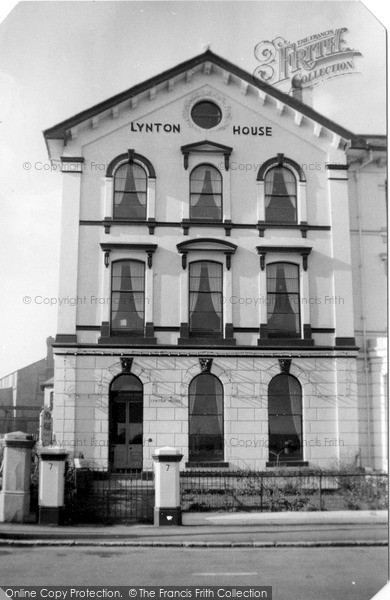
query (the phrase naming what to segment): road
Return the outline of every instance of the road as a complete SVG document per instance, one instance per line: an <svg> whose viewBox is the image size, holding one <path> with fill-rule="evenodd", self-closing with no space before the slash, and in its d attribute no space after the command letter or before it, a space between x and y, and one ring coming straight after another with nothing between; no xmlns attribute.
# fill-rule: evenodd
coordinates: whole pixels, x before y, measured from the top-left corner
<svg viewBox="0 0 390 600"><path fill-rule="evenodd" d="M319 543L328 543L337 542L341 543L370 542L386 542L388 538L388 528L386 523L326 524L309 524L291 525L286 523L278 526L265 524L261 525L234 525L222 526L218 525L174 527L161 527L157 528L149 525L141 525L102 527L51 527L21 526L4 524L0 525L0 546L3 540L10 539L30 540L50 538L55 540L74 539L83 541L108 539L125 540L131 542L146 542L155 541L173 543L198 542L239 543L290 543L294 544L298 542Z"/></svg>
<svg viewBox="0 0 390 600"><path fill-rule="evenodd" d="M55 585L95 585L99 586L120 585L142 586L151 585L182 585L186 586L223 585L269 585L273 586L273 600L369 600L387 581L387 547L299 548L180 548L72 547L4 547L0 548L0 586Z"/></svg>

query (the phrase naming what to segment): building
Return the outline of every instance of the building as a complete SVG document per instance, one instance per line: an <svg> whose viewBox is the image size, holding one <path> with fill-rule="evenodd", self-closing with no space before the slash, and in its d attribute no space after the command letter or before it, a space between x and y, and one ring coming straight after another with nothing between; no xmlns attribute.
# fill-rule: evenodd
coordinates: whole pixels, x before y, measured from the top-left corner
<svg viewBox="0 0 390 600"><path fill-rule="evenodd" d="M368 285L385 291L380 226L384 223L384 139L356 135L294 98L264 83L209 50L43 132L51 160L62 163L63 193L58 330L55 343L54 432L57 443L84 455L95 468L149 469L154 448L169 445L181 449L186 467L264 469L278 465L326 467L350 463L386 470L383 442L385 431L385 295L366 316ZM374 217L366 202L373 202L380 212ZM363 245L375 240L368 256ZM366 262L361 268L359 251Z"/></svg>
<svg viewBox="0 0 390 600"><path fill-rule="evenodd" d="M22 431L34 435L38 440L39 426L39 415L44 405L50 407L50 396L45 395L46 381L53 377L54 367L52 344L55 340L51 337L46 339L47 353L46 357L22 368L0 379L0 436L15 431Z"/></svg>

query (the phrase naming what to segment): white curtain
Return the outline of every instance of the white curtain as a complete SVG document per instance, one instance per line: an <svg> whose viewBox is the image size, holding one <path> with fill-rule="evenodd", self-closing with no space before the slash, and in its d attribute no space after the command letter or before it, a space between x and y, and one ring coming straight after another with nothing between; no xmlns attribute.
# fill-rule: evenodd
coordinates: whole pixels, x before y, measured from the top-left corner
<svg viewBox="0 0 390 600"><path fill-rule="evenodd" d="M296 180L294 174L289 170L283 167L274 167L268 171L265 177L265 205L267 209L274 195L275 196L280 196L289 197L291 204L295 209L296 205Z"/></svg>
<svg viewBox="0 0 390 600"><path fill-rule="evenodd" d="M284 308L283 312L291 312L290 309L297 315L299 315L299 303L297 302L299 291L299 270L297 265L286 263L275 263L267 266L267 294L268 315L273 315L277 300ZM280 303L281 298L280 294L284 294L283 302ZM295 296L290 296L291 293Z"/></svg>
<svg viewBox="0 0 390 600"><path fill-rule="evenodd" d="M198 167L192 172L190 185L192 197L192 206L196 207L203 195L207 195L211 197L211 201L216 204L216 196L220 196L222 192L221 176L217 169L207 165L203 165ZM195 197L197 193L199 197Z"/></svg>
<svg viewBox="0 0 390 600"><path fill-rule="evenodd" d="M213 307L216 313L220 315L221 309L221 300L220 295L222 292L222 270L221 265L217 263L207 262L201 262L191 263L190 268L191 289L190 300L190 313L194 311L198 297L198 292L210 292Z"/></svg>
<svg viewBox="0 0 390 600"><path fill-rule="evenodd" d="M113 283L112 322L115 325L119 325L122 321L126 321L126 326L129 326L129 316L135 313L143 322L144 304L144 264L136 261L125 261L113 264Z"/></svg>

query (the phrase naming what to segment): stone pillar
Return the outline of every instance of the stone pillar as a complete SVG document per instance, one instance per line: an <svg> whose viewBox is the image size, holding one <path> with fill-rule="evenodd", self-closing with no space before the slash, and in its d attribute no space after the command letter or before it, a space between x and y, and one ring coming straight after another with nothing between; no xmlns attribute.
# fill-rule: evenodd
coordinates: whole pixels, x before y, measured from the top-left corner
<svg viewBox="0 0 390 600"><path fill-rule="evenodd" d="M174 526L182 524L181 517L180 494L180 462L183 456L178 449L171 447L164 447L155 450L153 454L155 477L155 497L154 520L154 525L159 526Z"/></svg>
<svg viewBox="0 0 390 600"><path fill-rule="evenodd" d="M25 522L28 518L30 510L30 484L31 462L31 450L35 443L31 436L22 432L7 433L4 438L3 486L0 496L0 522Z"/></svg>
<svg viewBox="0 0 390 600"><path fill-rule="evenodd" d="M63 448L57 447L43 448L40 452L39 487L39 497L38 501L39 507L39 524L61 525L63 518L64 507L65 477L65 462L67 455Z"/></svg>

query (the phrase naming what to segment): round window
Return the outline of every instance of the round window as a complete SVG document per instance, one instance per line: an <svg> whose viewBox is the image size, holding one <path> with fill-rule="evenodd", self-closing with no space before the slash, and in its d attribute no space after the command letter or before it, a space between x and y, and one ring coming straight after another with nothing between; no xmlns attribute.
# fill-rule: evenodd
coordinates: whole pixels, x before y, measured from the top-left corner
<svg viewBox="0 0 390 600"><path fill-rule="evenodd" d="M205 129L209 129L214 127L218 125L221 121L222 117L222 113L220 109L214 102L208 101L201 101L194 105L191 111L191 116L194 123L200 127Z"/></svg>

